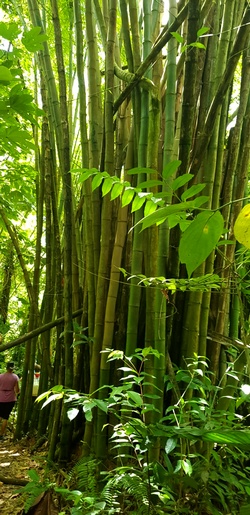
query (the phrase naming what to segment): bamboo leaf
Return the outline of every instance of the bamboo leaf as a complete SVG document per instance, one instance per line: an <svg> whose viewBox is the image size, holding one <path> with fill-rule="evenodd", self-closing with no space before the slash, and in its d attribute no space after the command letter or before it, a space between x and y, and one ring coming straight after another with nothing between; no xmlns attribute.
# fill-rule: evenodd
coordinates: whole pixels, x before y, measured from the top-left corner
<svg viewBox="0 0 250 515"><path fill-rule="evenodd" d="M215 247L220 237L223 230L224 222L223 218L219 211L214 212L210 211L205 211L198 214L196 218L183 233L180 241L179 252L180 261L186 264L189 277L198 266L203 263Z"/></svg>

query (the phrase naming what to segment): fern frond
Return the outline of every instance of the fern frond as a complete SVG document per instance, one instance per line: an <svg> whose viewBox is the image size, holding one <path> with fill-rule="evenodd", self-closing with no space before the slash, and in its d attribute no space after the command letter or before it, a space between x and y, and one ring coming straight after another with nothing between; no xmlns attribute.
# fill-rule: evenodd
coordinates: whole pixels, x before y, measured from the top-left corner
<svg viewBox="0 0 250 515"><path fill-rule="evenodd" d="M75 483L78 489L87 494L92 495L96 494L97 488L97 479L98 461L90 457L84 457L78 461L72 469L70 475L71 478Z"/></svg>
<svg viewBox="0 0 250 515"><path fill-rule="evenodd" d="M145 514L145 507L147 510L149 505L148 484L142 478L141 476L134 473L124 473L116 475L109 480L103 489L102 494L102 498L106 503L109 508L117 506L117 504L130 504L137 507L137 513L144 512Z"/></svg>

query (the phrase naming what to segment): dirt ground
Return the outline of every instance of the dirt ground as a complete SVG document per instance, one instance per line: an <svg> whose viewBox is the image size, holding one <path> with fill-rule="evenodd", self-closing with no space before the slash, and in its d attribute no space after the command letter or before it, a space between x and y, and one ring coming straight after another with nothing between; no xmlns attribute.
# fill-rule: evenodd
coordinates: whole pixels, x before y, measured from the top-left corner
<svg viewBox="0 0 250 515"><path fill-rule="evenodd" d="M35 469L39 475L42 474L43 470L42 456L37 456L31 452L32 450L32 446L34 442L27 440L14 441L12 432L7 429L7 433L4 440L0 440L0 511L1 515L19 515L23 514L24 501L21 495L18 491L23 487L17 484L11 484L12 481L19 482L29 481L28 470ZM10 481L9 485L4 481Z"/></svg>

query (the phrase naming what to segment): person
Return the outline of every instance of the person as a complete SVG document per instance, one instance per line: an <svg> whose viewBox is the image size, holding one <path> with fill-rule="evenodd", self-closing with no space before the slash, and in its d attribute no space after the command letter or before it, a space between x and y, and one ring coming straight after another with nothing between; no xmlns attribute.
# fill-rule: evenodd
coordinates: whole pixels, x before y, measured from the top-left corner
<svg viewBox="0 0 250 515"><path fill-rule="evenodd" d="M39 386L40 376L40 369L41 369L40 365L36 364L35 363L34 370L34 377L33 382L32 397L33 401L37 398Z"/></svg>
<svg viewBox="0 0 250 515"><path fill-rule="evenodd" d="M0 420L2 420L2 423L0 431L0 439L2 439L5 433L7 426L9 417L13 409L17 399L17 395L18 395L20 391L19 384L19 380L18 376L14 372L14 362L8 362L6 368L6 372L1 374L0 375Z"/></svg>

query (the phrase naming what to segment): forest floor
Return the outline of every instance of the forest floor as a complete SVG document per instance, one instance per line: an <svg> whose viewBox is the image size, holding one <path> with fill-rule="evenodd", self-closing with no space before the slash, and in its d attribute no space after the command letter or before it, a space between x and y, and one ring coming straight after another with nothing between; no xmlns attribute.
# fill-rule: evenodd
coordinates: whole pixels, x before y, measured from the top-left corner
<svg viewBox="0 0 250 515"><path fill-rule="evenodd" d="M1 515L20 515L24 513L24 499L20 491L26 482L30 480L28 473L31 469L36 470L37 474L42 475L44 470L43 463L43 454L39 452L39 455L32 453L33 441L25 439L14 442L12 432L7 429L7 433L3 440L0 440L0 511Z"/></svg>

